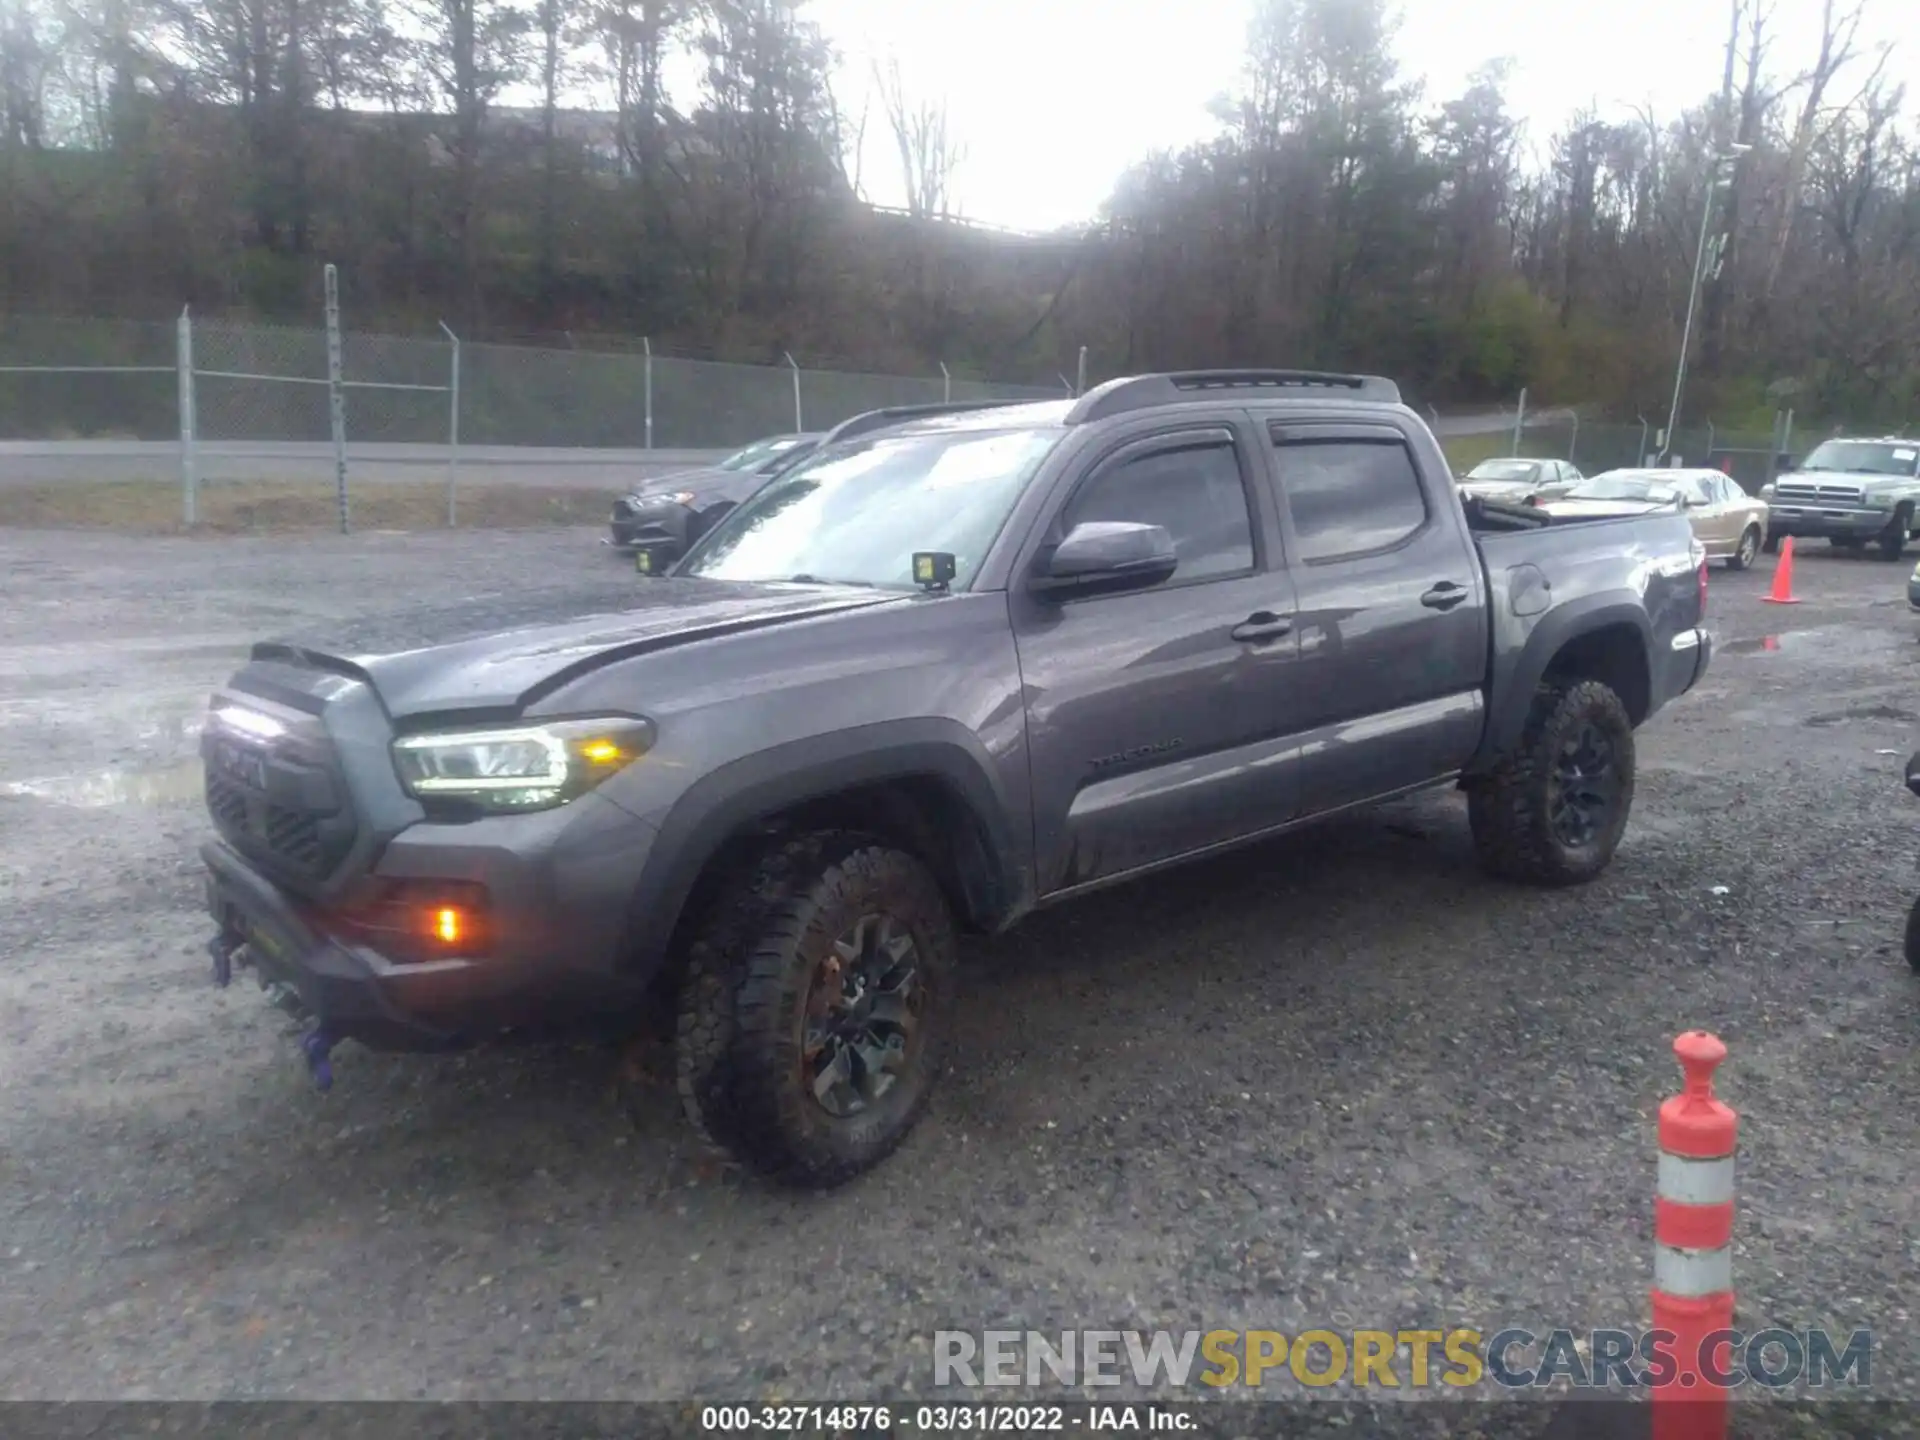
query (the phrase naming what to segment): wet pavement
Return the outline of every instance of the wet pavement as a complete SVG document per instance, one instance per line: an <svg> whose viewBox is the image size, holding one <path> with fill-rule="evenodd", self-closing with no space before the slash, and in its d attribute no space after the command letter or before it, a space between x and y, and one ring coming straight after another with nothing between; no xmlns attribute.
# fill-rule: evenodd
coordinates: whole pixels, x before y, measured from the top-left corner
<svg viewBox="0 0 1920 1440"><path fill-rule="evenodd" d="M604 567L610 596L636 581L585 532L195 542L0 532L0 1396L19 1397L924 1397L936 1327L1575 1327L1644 1323L1650 1267L1654 1105L1677 1085L1670 1037L1698 1024L1728 1039L1725 1093L1740 1110L1739 1324L1876 1330L1875 1392L1920 1398L1911 1309L1920 1293L1920 985L1900 955L1901 924L1920 885L1920 805L1900 783L1920 730L1920 623L1906 611L1906 567L1803 550L1792 608L1761 604L1770 568L1710 581L1716 661L1703 686L1642 731L1635 817L1616 866L1593 887L1551 895L1491 885L1472 869L1461 805L1447 794L1365 815L1054 911L970 952L955 1060L924 1126L886 1168L832 1196L787 1196L713 1167L693 1150L667 1092L642 1089L628 1117L598 1049L530 1049L434 1061L339 1051L330 1095L310 1090L289 1028L249 984L209 988L195 846L205 833L194 750L201 706L253 638L409 604L491 596Z"/></svg>

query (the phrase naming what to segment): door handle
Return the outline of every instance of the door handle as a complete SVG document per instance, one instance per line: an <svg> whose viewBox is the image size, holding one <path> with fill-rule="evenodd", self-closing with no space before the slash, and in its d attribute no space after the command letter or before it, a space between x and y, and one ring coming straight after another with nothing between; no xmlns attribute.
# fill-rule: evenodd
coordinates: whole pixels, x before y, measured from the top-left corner
<svg viewBox="0 0 1920 1440"><path fill-rule="evenodd" d="M1230 632L1231 638L1241 642L1255 643L1284 637L1292 632L1293 622L1291 617L1285 617L1266 611L1259 611L1250 616Z"/></svg>
<svg viewBox="0 0 1920 1440"><path fill-rule="evenodd" d="M1465 588L1453 582L1444 581L1435 585L1421 596L1421 604L1428 608L1444 611L1452 608L1466 599L1468 594Z"/></svg>

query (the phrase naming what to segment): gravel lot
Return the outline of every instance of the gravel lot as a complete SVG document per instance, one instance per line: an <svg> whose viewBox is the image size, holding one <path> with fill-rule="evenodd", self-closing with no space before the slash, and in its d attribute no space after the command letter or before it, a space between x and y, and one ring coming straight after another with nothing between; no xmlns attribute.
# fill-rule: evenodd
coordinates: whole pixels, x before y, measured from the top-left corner
<svg viewBox="0 0 1920 1440"><path fill-rule="evenodd" d="M204 833L193 732L206 694L259 635L405 602L569 582L621 594L636 581L584 531L160 542L0 530L0 1395L16 1398L926 1398L935 1328L1595 1327L1646 1323L1656 1104L1677 1086L1672 1035L1705 1025L1731 1045L1722 1091L1743 1114L1736 1273L1742 1326L1875 1328L1874 1392L1920 1398L1920 1228L1912 1165L1920 1152L1920 984L1900 957L1901 922L1919 884L1920 810L1899 779L1920 727L1920 646L1904 600L1905 568L1806 548L1793 609L1759 603L1768 576L1714 573L1710 610L1721 648L1705 684L1642 732L1639 802L1618 864L1595 886L1558 895L1499 888L1472 869L1462 805L1450 794L1368 815L1036 917L1009 938L973 948L953 1066L926 1122L892 1163L847 1189L818 1198L776 1193L703 1160L663 1086L623 1114L607 1054L589 1047L420 1060L341 1050L331 1095L312 1092L285 1023L249 983L209 988L194 846Z"/></svg>

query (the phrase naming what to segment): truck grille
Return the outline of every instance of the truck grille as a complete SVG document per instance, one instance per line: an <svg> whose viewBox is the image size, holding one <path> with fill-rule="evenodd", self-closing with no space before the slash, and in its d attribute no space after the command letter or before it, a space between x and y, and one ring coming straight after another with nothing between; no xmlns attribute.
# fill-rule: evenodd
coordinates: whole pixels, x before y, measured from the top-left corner
<svg viewBox="0 0 1920 1440"><path fill-rule="evenodd" d="M204 790L207 809L221 835L239 851L290 880L320 881L330 875L351 849L357 829L351 805L344 803L344 788L333 767L331 745L305 736L265 746L240 742L210 726L203 736Z"/></svg>
<svg viewBox="0 0 1920 1440"><path fill-rule="evenodd" d="M1859 505L1862 501L1864 492L1860 485L1824 484L1808 482L1776 483L1775 498L1782 503Z"/></svg>

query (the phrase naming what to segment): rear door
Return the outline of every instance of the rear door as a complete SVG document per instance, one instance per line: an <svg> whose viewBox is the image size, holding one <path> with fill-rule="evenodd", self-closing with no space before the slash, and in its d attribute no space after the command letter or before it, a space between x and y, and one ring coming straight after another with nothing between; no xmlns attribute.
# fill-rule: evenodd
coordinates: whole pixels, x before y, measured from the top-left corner
<svg viewBox="0 0 1920 1440"><path fill-rule="evenodd" d="M1269 426L1270 455L1298 602L1302 799L1305 813L1316 813L1404 790L1460 770L1480 741L1489 655L1486 586L1478 554L1454 504L1419 466L1403 432L1389 423L1274 421Z"/></svg>
<svg viewBox="0 0 1920 1440"><path fill-rule="evenodd" d="M1042 896L1100 881L1285 823L1299 812L1294 590L1277 545L1277 525L1255 429L1244 413L1232 420L1149 425L1102 450L1065 481L1024 552L1008 594L1027 704L1039 889ZM1036 556L1078 522L1125 521L1163 525L1173 536L1181 563L1171 579L1148 590L1060 602L1036 595L1021 584Z"/></svg>

